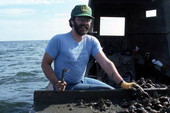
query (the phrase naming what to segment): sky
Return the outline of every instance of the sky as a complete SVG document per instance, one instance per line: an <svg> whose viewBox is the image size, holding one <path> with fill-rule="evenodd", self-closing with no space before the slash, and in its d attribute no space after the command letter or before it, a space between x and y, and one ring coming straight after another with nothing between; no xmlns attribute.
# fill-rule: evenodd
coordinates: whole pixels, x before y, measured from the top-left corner
<svg viewBox="0 0 170 113"><path fill-rule="evenodd" d="M74 7L75 5L80 4L88 4L88 0L0 0L0 41L10 41L31 40L48 40L52 38L53 36L57 34L69 32L71 29L69 26L68 19L69 21L71 11Z"/></svg>

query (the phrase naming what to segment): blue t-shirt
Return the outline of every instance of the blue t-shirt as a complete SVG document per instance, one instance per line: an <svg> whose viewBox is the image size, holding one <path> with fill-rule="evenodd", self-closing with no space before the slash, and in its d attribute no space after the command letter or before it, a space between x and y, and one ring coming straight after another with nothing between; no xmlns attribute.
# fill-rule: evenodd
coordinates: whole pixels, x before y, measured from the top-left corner
<svg viewBox="0 0 170 113"><path fill-rule="evenodd" d="M102 49L100 44L98 40L94 37L89 35L84 35L82 40L80 42L76 42L73 38L70 32L69 33L57 35L52 38L49 42L46 48L46 52L54 59L54 71L58 79L61 80L62 73L62 69L66 68L71 70L69 72L65 73L65 78L64 76L65 81L69 84L73 83L77 83L81 81L85 74L86 69L89 58L90 55L94 56Z"/></svg>

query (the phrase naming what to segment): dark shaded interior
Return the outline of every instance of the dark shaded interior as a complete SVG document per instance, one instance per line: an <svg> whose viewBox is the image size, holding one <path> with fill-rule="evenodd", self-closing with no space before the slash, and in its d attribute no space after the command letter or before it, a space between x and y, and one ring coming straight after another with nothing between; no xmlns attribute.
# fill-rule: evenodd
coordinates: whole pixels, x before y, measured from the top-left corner
<svg viewBox="0 0 170 113"><path fill-rule="evenodd" d="M123 77L127 73L131 73L132 79L137 79L141 77L146 77L154 79L156 82L169 83L168 81L170 77L170 49L170 7L170 0L90 0L89 5L93 11L93 15L95 18L93 22L92 32L94 36L96 36L100 41L104 51L108 56L118 54L120 54L116 56L124 59L130 56L133 60L129 63L122 64L116 65ZM100 36L100 17L125 17L125 36ZM103 72L99 73L100 69L96 68L97 63L94 70L94 64L89 66L93 69L88 69L88 74L98 74L104 78ZM153 10L153 9L157 11L157 17L152 17L146 18L145 14L147 10ZM152 63L153 59L159 60L164 65L160 67ZM136 47L140 48L138 52L134 54L132 50ZM112 60L116 62L114 57ZM136 57L140 55L140 58ZM158 81L157 78L161 78ZM121 61L123 59L118 59ZM147 56L148 54L149 52L149 56Z"/></svg>

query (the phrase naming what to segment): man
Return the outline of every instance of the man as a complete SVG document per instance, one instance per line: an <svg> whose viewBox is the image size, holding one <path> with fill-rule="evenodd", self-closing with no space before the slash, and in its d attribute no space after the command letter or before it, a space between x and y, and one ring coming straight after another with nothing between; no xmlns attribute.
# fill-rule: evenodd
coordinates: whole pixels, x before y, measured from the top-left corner
<svg viewBox="0 0 170 113"><path fill-rule="evenodd" d="M46 76L53 85L54 89L59 91L70 90L87 90L108 89L114 89L113 87L106 84L98 80L90 78L84 77L90 54L91 55L93 56L105 72L118 84L123 88L126 89L132 88L133 85L137 85L134 83L126 83L122 78L118 72L114 64L108 59L104 53L103 54L102 48L98 40L93 36L87 35L88 32L90 27L91 22L94 18L92 15L92 11L90 7L86 5L78 5L76 6L75 6L71 13L71 17L69 21L72 28L72 29L69 33L56 35L50 41L46 48L46 49L42 62L42 68ZM69 69L69 72L66 72L64 77L64 81L62 81L62 70L66 68L66 69ZM52 69L51 65L54 60L54 70Z"/></svg>

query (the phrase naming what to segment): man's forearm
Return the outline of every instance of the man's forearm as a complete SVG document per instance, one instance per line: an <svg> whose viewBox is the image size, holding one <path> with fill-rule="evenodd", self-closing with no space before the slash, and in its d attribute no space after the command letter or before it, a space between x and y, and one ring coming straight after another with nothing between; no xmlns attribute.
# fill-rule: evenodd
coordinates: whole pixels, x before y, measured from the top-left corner
<svg viewBox="0 0 170 113"><path fill-rule="evenodd" d="M102 52L104 51L100 51L95 57L94 55L95 58L102 68L107 74L108 75L114 80L112 81L114 81L118 84L122 81L123 81L122 77L121 77L116 68L112 61L108 59L104 53Z"/></svg>
<svg viewBox="0 0 170 113"><path fill-rule="evenodd" d="M110 76L115 82L116 83L120 85L120 84L123 80L123 79L120 75L113 72L111 76L110 74Z"/></svg>
<svg viewBox="0 0 170 113"><path fill-rule="evenodd" d="M113 81L117 83L118 85L122 80L123 82L123 79L120 75L117 69L114 64L110 61L106 63L109 63L107 64L103 67L105 72L113 79Z"/></svg>
<svg viewBox="0 0 170 113"><path fill-rule="evenodd" d="M118 84L120 84L121 81L123 81L123 78L122 78L114 64L110 67L112 71L113 71L111 75L108 75Z"/></svg>
<svg viewBox="0 0 170 113"><path fill-rule="evenodd" d="M51 83L54 85L56 84L58 80L57 77L56 77L54 72L51 66L52 65L46 64L42 64L42 66L41 66L44 73Z"/></svg>

